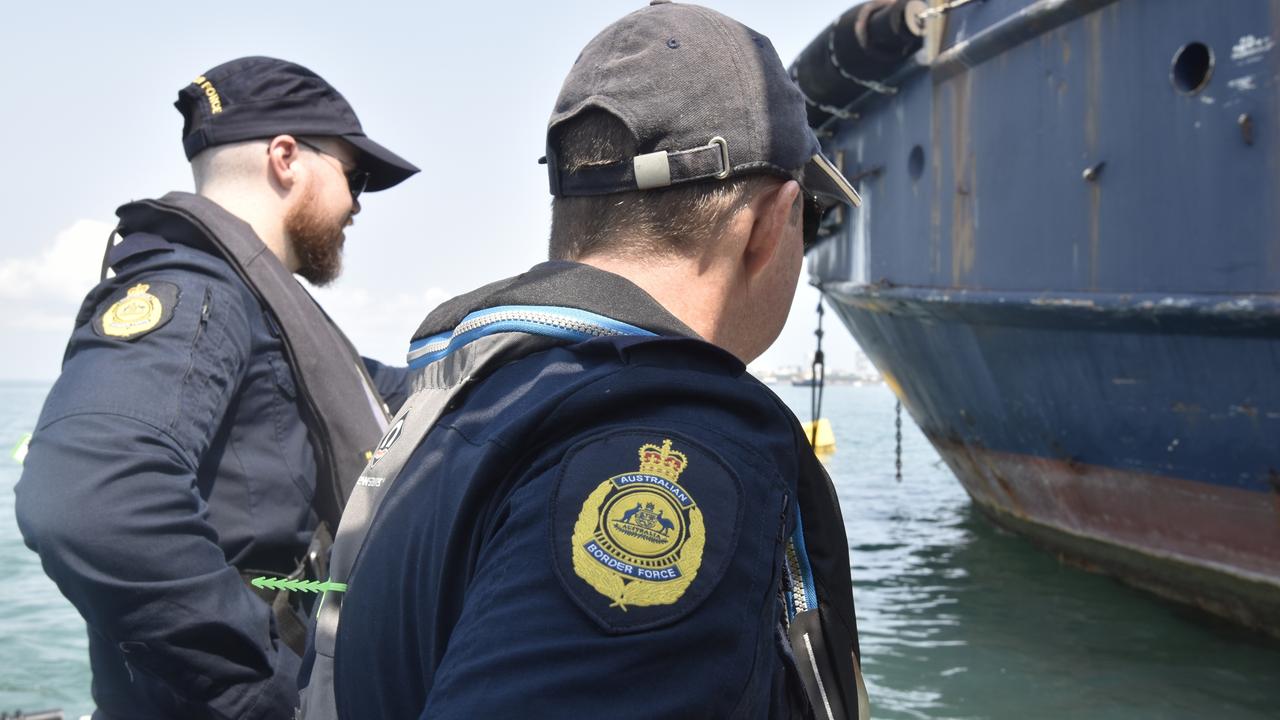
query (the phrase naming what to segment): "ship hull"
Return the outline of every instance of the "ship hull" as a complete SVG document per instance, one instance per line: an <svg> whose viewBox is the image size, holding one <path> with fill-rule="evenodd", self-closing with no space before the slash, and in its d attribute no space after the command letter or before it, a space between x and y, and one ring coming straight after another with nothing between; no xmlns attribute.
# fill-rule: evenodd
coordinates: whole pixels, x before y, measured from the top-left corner
<svg viewBox="0 0 1280 720"><path fill-rule="evenodd" d="M1010 0L967 5L931 22L921 51L870 92L865 88L821 128L827 150L857 185L866 203L830 226L833 236L808 255L811 277L974 500L992 519L1083 565L1280 637L1280 125L1280 2L1221 3L1197 0Z"/></svg>
<svg viewBox="0 0 1280 720"><path fill-rule="evenodd" d="M996 522L1032 538L1081 565L1249 626L1280 636L1280 382L1280 304L1270 298L1224 298L1062 297L881 289L846 284L826 286L827 297L976 504Z"/></svg>

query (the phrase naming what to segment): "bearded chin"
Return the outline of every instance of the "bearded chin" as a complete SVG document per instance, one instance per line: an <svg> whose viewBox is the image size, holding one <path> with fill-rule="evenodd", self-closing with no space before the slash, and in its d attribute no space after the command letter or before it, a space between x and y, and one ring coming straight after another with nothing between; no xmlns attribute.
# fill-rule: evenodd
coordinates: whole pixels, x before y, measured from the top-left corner
<svg viewBox="0 0 1280 720"><path fill-rule="evenodd" d="M320 209L315 191L307 193L284 217L284 229L292 244L293 250L299 262L297 273L315 286L324 286L333 281L341 272L341 256L344 239L344 223L327 218Z"/></svg>

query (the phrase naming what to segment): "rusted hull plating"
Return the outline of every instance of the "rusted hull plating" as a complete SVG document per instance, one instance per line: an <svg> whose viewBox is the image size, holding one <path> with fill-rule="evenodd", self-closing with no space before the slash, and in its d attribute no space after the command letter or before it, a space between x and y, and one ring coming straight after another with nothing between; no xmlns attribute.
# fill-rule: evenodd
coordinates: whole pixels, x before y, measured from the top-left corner
<svg viewBox="0 0 1280 720"><path fill-rule="evenodd" d="M1131 583L1280 637L1280 382L1280 299L1259 300L1250 308L1191 297L1156 310L1139 298L1108 306L1073 298L878 290L844 284L827 287L828 298L975 502L999 523L1031 536L1087 568L1111 573Z"/></svg>
<svg viewBox="0 0 1280 720"><path fill-rule="evenodd" d="M820 129L867 201L809 256L810 274L972 496L994 518L1083 564L1280 636L1280 228L1280 0L1224 3L1198 0L1007 0L967 5L931 22L922 51L882 84L891 91L862 93Z"/></svg>
<svg viewBox="0 0 1280 720"><path fill-rule="evenodd" d="M1280 562L1273 551L1280 546L1276 507L1252 492L1167 477L985 450L942 442L936 446L976 503L996 522L1031 537L1088 569L1102 571L1168 598L1194 605L1219 616L1280 636Z"/></svg>

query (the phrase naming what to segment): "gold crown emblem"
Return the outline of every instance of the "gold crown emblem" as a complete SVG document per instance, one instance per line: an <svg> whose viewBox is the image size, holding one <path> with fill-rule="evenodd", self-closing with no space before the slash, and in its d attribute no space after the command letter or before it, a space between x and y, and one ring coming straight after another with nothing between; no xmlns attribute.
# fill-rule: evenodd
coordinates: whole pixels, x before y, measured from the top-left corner
<svg viewBox="0 0 1280 720"><path fill-rule="evenodd" d="M646 444L639 447L640 472L658 476L675 482L687 465L687 456L683 453L671 449L673 443L665 438L661 447L653 444Z"/></svg>

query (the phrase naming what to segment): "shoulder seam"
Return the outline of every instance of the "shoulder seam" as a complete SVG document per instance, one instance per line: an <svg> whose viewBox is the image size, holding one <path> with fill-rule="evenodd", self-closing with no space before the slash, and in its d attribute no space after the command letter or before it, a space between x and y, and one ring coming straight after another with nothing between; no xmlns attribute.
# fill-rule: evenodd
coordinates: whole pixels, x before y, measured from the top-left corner
<svg viewBox="0 0 1280 720"><path fill-rule="evenodd" d="M100 410L88 410L78 409L57 416L39 425L36 429L37 434L62 421L81 416L96 416L120 418L136 422L154 430L162 435L176 447L181 448L181 443L168 430L145 418L119 412Z"/></svg>

